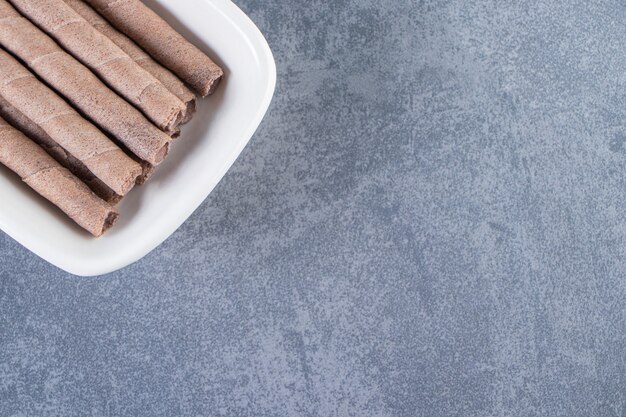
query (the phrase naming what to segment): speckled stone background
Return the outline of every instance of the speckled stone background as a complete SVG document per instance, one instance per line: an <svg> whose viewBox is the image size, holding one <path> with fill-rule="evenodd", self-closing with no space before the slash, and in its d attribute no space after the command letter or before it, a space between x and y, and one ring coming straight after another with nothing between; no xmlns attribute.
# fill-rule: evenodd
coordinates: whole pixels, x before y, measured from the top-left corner
<svg viewBox="0 0 626 417"><path fill-rule="evenodd" d="M238 0L268 38L277 60L279 76L276 97L264 123L235 166L191 219L160 248L140 262L120 272L95 279L81 279L67 275L35 257L3 234L0 239L0 416L561 416L626 417L626 7L622 1L354 0Z"/></svg>

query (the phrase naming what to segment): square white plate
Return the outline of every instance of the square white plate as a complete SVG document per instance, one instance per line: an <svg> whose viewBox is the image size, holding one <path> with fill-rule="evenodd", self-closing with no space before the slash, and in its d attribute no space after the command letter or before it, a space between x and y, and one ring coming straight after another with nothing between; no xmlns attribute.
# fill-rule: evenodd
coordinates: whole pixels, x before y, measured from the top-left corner
<svg viewBox="0 0 626 417"><path fill-rule="evenodd" d="M273 96L276 80L276 66L268 44L256 26L238 7L228 0L151 0L145 2L191 41L210 55L225 70L225 78L214 96L199 101L198 112L191 123L183 127L183 134L173 145L170 155L147 184L134 189L120 205L120 221L102 238L94 239L69 220L60 212L38 196L4 167L0 168L0 229L43 259L68 272L83 276L93 276L111 272L124 267L142 258L169 237L200 205L230 168L253 135L265 114Z"/></svg>

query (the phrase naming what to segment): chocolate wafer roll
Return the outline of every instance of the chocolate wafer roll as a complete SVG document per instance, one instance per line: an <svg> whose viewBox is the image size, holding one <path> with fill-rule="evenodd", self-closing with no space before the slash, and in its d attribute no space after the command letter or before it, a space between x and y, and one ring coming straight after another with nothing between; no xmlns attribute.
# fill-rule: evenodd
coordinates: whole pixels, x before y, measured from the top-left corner
<svg viewBox="0 0 626 417"><path fill-rule="evenodd" d="M39 80L3 49L0 49L0 95L9 103L48 135L55 142L66 151L85 165L91 173L119 195L124 196L134 185L142 171L141 166L127 155L104 134L81 116L67 103Z"/></svg>
<svg viewBox="0 0 626 417"><path fill-rule="evenodd" d="M19 57L35 73L60 93L72 104L102 129L122 144L140 159L154 165L159 164L167 154L170 138L145 118L143 114L112 91L96 76L87 68L67 53L47 35L20 14L5 0L0 0L0 45Z"/></svg>
<svg viewBox="0 0 626 417"><path fill-rule="evenodd" d="M47 33L76 58L91 69L114 90L139 109L162 130L172 133L181 122L187 106L154 77L135 62L107 37L92 26L62 0L11 0L10 2L26 17Z"/></svg>
<svg viewBox="0 0 626 417"><path fill-rule="evenodd" d="M100 199L84 184L68 170L63 167L41 148L19 131L0 118L0 163L19 175L26 184L60 209L79 225L97 237L101 235L112 226L118 217L117 211L109 204Z"/></svg>
<svg viewBox="0 0 626 417"><path fill-rule="evenodd" d="M132 39L163 65L171 70L203 97L213 93L223 76L223 70L206 55L177 32L166 22L139 0L85 0L92 6L119 30Z"/></svg>
<svg viewBox="0 0 626 417"><path fill-rule="evenodd" d="M74 157L50 138L46 132L25 116L9 103L0 95L0 116L10 123L14 127L22 132L44 149L63 166L68 169L83 182L97 195L103 200L116 205L122 198L98 178L79 160Z"/></svg>
<svg viewBox="0 0 626 417"><path fill-rule="evenodd" d="M160 81L166 88L186 104L186 110L181 124L191 120L196 108L196 96L179 78L166 68L161 65L142 49L132 40L116 29L90 6L82 0L63 0L94 27L117 45L138 64Z"/></svg>

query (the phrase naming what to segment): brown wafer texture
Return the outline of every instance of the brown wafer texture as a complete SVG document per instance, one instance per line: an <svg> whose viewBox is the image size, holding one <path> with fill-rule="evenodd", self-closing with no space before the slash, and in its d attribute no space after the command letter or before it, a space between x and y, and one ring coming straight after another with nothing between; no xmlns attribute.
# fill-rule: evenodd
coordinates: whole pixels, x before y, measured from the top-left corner
<svg viewBox="0 0 626 417"><path fill-rule="evenodd" d="M92 26L67 4L62 0L11 0L10 2L25 16L53 38L77 59L87 66L119 94L138 108L161 129L171 133L183 120L187 106L151 74L140 66L106 36Z"/></svg>
<svg viewBox="0 0 626 417"><path fill-rule="evenodd" d="M94 27L108 38L127 54L134 61L160 81L167 89L179 98L182 102L186 104L186 110L181 124L191 120L196 108L196 99L195 95L177 76L157 62L131 39L116 29L90 6L82 0L63 0Z"/></svg>
<svg viewBox="0 0 626 417"><path fill-rule="evenodd" d="M132 39L160 63L171 70L203 97L213 93L223 76L223 70L205 54L176 31L166 22L154 12L138 0L85 0L118 29ZM29 0L34 2L39 0Z"/></svg>
<svg viewBox="0 0 626 417"><path fill-rule="evenodd" d="M0 95L9 103L48 135L55 142L71 155L82 162L94 175L119 195L123 196L133 187L142 170L140 164L134 161L97 128L81 116L66 102L40 81L13 57L0 48Z"/></svg>
<svg viewBox="0 0 626 417"><path fill-rule="evenodd" d="M80 226L95 236L101 236L117 219L118 213L112 206L99 198L83 183L68 170L63 167L40 147L0 117L0 162L18 175L30 187L64 212Z"/></svg>
<svg viewBox="0 0 626 417"><path fill-rule="evenodd" d="M166 157L169 147L170 137L151 123L143 114L110 89L86 67L65 51L51 38L14 9L6 0L0 0L0 44L27 64L30 69L51 86L104 131L108 133L140 159L156 166Z"/></svg>
<svg viewBox="0 0 626 417"><path fill-rule="evenodd" d="M113 204L118 203L122 198L98 178L79 160L74 157L59 145L42 129L24 115L1 96L0 97L0 116L10 123L14 127L22 132L41 147L58 162L63 166L68 169L83 182L97 195L103 200Z"/></svg>

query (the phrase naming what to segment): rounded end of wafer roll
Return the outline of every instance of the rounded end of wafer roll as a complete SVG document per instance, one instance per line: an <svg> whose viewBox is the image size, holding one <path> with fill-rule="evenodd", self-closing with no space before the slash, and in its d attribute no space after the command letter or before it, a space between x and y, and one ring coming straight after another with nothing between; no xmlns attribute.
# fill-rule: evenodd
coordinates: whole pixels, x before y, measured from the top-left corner
<svg viewBox="0 0 626 417"><path fill-rule="evenodd" d="M137 178L142 175L142 170L140 165L135 163L132 167L130 174L124 177L124 182L120 184L120 190L115 192L120 196L124 196L135 186Z"/></svg>
<svg viewBox="0 0 626 417"><path fill-rule="evenodd" d="M100 237L101 236L113 226L117 221L119 217L119 213L118 212L113 210L109 214L105 220L102 230L100 233L96 235L96 237Z"/></svg>
<svg viewBox="0 0 626 417"><path fill-rule="evenodd" d="M169 143L167 143L158 151L154 157L154 165L157 165L161 163L167 156L169 152Z"/></svg>
<svg viewBox="0 0 626 417"><path fill-rule="evenodd" d="M173 136L173 132L174 133L180 130L179 127L183 122L183 121L186 116L187 109L187 105L178 99L180 106L173 114L173 116L167 124L163 129L168 135Z"/></svg>
<svg viewBox="0 0 626 417"><path fill-rule="evenodd" d="M105 201L109 203L109 204L116 205L121 202L121 201L123 198L124 197L116 194L107 199Z"/></svg>
<svg viewBox="0 0 626 417"><path fill-rule="evenodd" d="M137 179L136 183L137 185L141 185L145 184L150 177L154 174L155 170L155 166L145 161L141 162L142 168L142 173Z"/></svg>
<svg viewBox="0 0 626 417"><path fill-rule="evenodd" d="M178 128L172 132L170 132L170 135L172 139L176 139L180 137L181 133L181 129L179 128Z"/></svg>
<svg viewBox="0 0 626 417"><path fill-rule="evenodd" d="M182 125L188 123L192 119L195 114L197 107L197 102L195 97L193 97L193 98L186 102L186 109L183 115L183 118L180 124Z"/></svg>
<svg viewBox="0 0 626 417"><path fill-rule="evenodd" d="M214 93L218 87L224 77L224 74L222 69L216 66L211 72L211 76L206 84L200 92L202 97L205 97Z"/></svg>

